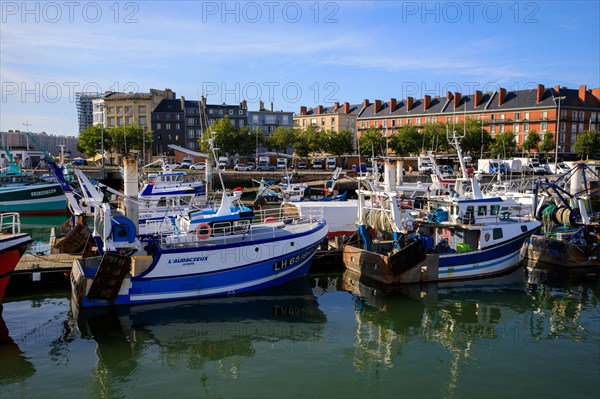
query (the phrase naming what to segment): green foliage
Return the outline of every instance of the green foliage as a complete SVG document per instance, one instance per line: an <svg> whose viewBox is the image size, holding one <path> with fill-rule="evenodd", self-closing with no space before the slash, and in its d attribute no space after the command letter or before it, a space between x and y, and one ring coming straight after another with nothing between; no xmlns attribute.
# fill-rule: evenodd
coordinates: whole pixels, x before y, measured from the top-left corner
<svg viewBox="0 0 600 399"><path fill-rule="evenodd" d="M265 139L264 137L264 133L260 130L251 131L249 126L242 126L239 130L237 140L237 149L236 153L242 156L249 156L255 153L257 145L262 145Z"/></svg>
<svg viewBox="0 0 600 399"><path fill-rule="evenodd" d="M294 148L297 155L303 158L307 158L311 152L319 151L319 147L320 137L319 130L312 126L308 126L305 130L296 130L296 139L294 143Z"/></svg>
<svg viewBox="0 0 600 399"><path fill-rule="evenodd" d="M554 132L546 132L542 141L540 145L540 150L547 153L555 150Z"/></svg>
<svg viewBox="0 0 600 399"><path fill-rule="evenodd" d="M596 153L600 152L600 134L596 131L585 131L578 135L575 143L573 148L582 159L586 157L588 160L591 155L593 157Z"/></svg>
<svg viewBox="0 0 600 399"><path fill-rule="evenodd" d="M228 156L235 154L238 150L238 142L239 130L232 124L228 114L226 116L220 119L211 126L210 131L212 133L206 132L205 134L214 134L214 144L220 154ZM206 144L201 147L206 149ZM207 140L209 137L205 137Z"/></svg>
<svg viewBox="0 0 600 399"><path fill-rule="evenodd" d="M141 127L132 125L128 125L109 129L105 131L105 148L111 149L111 152L117 152L125 156L128 156L131 150L138 150L142 151L144 146L144 135L145 137L145 141L146 149L150 148L154 138L152 131L147 131Z"/></svg>
<svg viewBox="0 0 600 399"><path fill-rule="evenodd" d="M386 138L382 135L381 130L373 127L372 127L367 130L360 135L359 140L359 148L361 156L369 157L372 155L377 156L381 155L385 153L386 142Z"/></svg>
<svg viewBox="0 0 600 399"><path fill-rule="evenodd" d="M499 156L504 159L509 158L513 156L515 152L516 142L515 136L512 131L507 131L496 135L496 136L491 146L491 157L495 158Z"/></svg>
<svg viewBox="0 0 600 399"><path fill-rule="evenodd" d="M419 133L418 129L414 126L406 125L399 129L396 133L391 136L389 146L396 155L407 155L417 153L419 152L423 144L423 134Z"/></svg>
<svg viewBox="0 0 600 399"><path fill-rule="evenodd" d="M286 152L288 148L293 147L296 140L296 131L291 128L278 127L268 139L266 145L270 148L274 149L278 152Z"/></svg>
<svg viewBox="0 0 600 399"><path fill-rule="evenodd" d="M491 135L486 130L482 128L480 121L469 119L466 124L466 132L464 137L461 142L461 149L465 154L469 153L478 155L481 154L483 145L483 152L489 152L491 144L493 140ZM465 123L460 123L457 127L458 132L465 132Z"/></svg>
<svg viewBox="0 0 600 399"><path fill-rule="evenodd" d="M439 151L447 151L449 148L446 132L446 125L439 123L429 124L424 125L422 132L422 142L421 149L425 151L431 150L436 152Z"/></svg>
<svg viewBox="0 0 600 399"><path fill-rule="evenodd" d="M522 145L523 149L529 152L533 149L537 148L541 138L539 134L536 130L532 130L527 136Z"/></svg>
<svg viewBox="0 0 600 399"><path fill-rule="evenodd" d="M345 154L349 154L353 153L354 149L353 142L353 133L349 130L342 130L337 132L335 131L328 131L324 136L324 143L323 147L324 152L338 156Z"/></svg>
<svg viewBox="0 0 600 399"><path fill-rule="evenodd" d="M84 154L89 157L100 154L101 150L101 125L91 125L79 134L77 145L77 149Z"/></svg>

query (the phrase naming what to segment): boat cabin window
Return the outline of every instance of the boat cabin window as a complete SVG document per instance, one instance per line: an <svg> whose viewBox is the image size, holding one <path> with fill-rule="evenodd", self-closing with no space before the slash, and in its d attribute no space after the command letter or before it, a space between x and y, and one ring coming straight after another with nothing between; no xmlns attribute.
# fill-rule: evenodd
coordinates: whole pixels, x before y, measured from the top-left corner
<svg viewBox="0 0 600 399"><path fill-rule="evenodd" d="M493 239L495 240L504 238L503 237L503 232L501 228L494 228L493 231Z"/></svg>
<svg viewBox="0 0 600 399"><path fill-rule="evenodd" d="M485 216L487 213L487 206L483 205L484 206L478 206L478 216Z"/></svg>
<svg viewBox="0 0 600 399"><path fill-rule="evenodd" d="M213 236L223 236L231 234L231 223L229 222L220 222L218 223L214 223L212 227L212 232Z"/></svg>
<svg viewBox="0 0 600 399"><path fill-rule="evenodd" d="M250 221L248 220L244 220L240 221L235 221L233 224L233 233L239 234L240 233L247 233L250 227Z"/></svg>
<svg viewBox="0 0 600 399"><path fill-rule="evenodd" d="M491 205L490 214L493 215L498 215L500 209L500 205Z"/></svg>
<svg viewBox="0 0 600 399"><path fill-rule="evenodd" d="M521 228L522 232L527 232L528 230L527 226L525 225L521 225Z"/></svg>

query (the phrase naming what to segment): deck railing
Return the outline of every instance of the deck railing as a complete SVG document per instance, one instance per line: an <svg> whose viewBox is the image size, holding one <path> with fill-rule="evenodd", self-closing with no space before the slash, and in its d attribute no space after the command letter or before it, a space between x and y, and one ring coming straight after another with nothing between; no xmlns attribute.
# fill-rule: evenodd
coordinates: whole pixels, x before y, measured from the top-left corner
<svg viewBox="0 0 600 399"><path fill-rule="evenodd" d="M6 234L17 234L21 232L20 223L20 217L19 213L14 212L10 213L0 213L0 232Z"/></svg>

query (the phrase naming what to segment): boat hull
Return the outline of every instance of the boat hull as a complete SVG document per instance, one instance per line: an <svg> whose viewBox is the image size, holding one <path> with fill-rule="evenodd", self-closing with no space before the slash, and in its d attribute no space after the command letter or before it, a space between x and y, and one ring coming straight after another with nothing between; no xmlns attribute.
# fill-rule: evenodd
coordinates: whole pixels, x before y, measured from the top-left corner
<svg viewBox="0 0 600 399"><path fill-rule="evenodd" d="M533 229L506 242L483 249L465 252L443 253L429 253L425 255L425 250L420 240L416 241L401 251L390 255L367 251L355 245L345 245L343 255L343 260L346 268L360 275L385 284L396 284L475 279L507 273L517 267L523 259L521 249L528 238L534 233Z"/></svg>
<svg viewBox="0 0 600 399"><path fill-rule="evenodd" d="M541 235L532 235L528 242L524 245L522 250L524 258L537 263L550 264L562 267L588 267L593 266L600 267L600 245L578 246L564 240L560 240Z"/></svg>
<svg viewBox="0 0 600 399"><path fill-rule="evenodd" d="M66 199L60 184L33 184L35 185L8 187L4 187L0 192L0 212L17 212L23 215L61 215L67 213L67 208Z"/></svg>
<svg viewBox="0 0 600 399"><path fill-rule="evenodd" d="M90 298L90 289L97 270L88 266L80 260L75 262L71 276L72 292L79 307L87 307L117 305L125 305L229 295L274 287L304 276L308 273L315 253L327 233L327 225L319 221L313 229L301 234L290 234L281 239L248 241L235 244L197 249L189 249L160 251L148 269L138 274L134 271L126 276L113 300Z"/></svg>
<svg viewBox="0 0 600 399"><path fill-rule="evenodd" d="M21 233L19 234L9 235L0 237L0 305L1 305L6 289L14 270L22 256L31 242L32 241L29 235Z"/></svg>

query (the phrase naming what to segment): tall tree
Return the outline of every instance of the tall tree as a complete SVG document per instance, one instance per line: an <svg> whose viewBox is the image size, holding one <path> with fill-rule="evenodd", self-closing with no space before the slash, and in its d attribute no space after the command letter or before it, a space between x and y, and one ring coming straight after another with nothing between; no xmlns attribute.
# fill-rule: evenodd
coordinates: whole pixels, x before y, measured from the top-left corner
<svg viewBox="0 0 600 399"><path fill-rule="evenodd" d="M583 160L584 156L587 160L591 156L593 157L595 154L600 152L600 134L596 131L585 131L578 135L576 141L574 145L574 149L577 153Z"/></svg>
<svg viewBox="0 0 600 399"><path fill-rule="evenodd" d="M102 134L100 125L92 125L83 130L79 135L77 143L77 149L84 154L89 157L100 154L101 150L101 138ZM105 141L105 149L110 149L110 147L106 145L106 139ZM108 138L107 134L105 138Z"/></svg>
<svg viewBox="0 0 600 399"><path fill-rule="evenodd" d="M349 154L353 153L354 149L353 142L353 133L349 130L343 130L339 131L328 131L325 136L324 145L324 151L331 154L339 157L344 154Z"/></svg>
<svg viewBox="0 0 600 399"><path fill-rule="evenodd" d="M540 145L540 150L546 153L554 151L555 149L554 133L552 132L546 132Z"/></svg>
<svg viewBox="0 0 600 399"><path fill-rule="evenodd" d="M389 146L396 155L408 155L412 153L418 153L422 147L423 140L423 136L415 126L409 125L405 125L399 129L396 133L391 136Z"/></svg>
<svg viewBox="0 0 600 399"><path fill-rule="evenodd" d="M523 149L529 152L533 149L537 148L540 141L540 137L539 133L535 130L532 130L527 136L522 145Z"/></svg>
<svg viewBox="0 0 600 399"><path fill-rule="evenodd" d="M317 128L310 126L303 130L296 130L295 140L294 145L294 149L297 155L302 158L307 158L310 154L310 153L318 150L318 145L317 147L319 132Z"/></svg>
<svg viewBox="0 0 600 399"><path fill-rule="evenodd" d="M219 154L225 154L228 156L236 154L238 151L238 144L239 130L232 124L228 114L214 123L213 124L210 129L214 134L214 141L215 147L219 149ZM206 150L206 145L202 147ZM211 134L207 132L204 134Z"/></svg>
<svg viewBox="0 0 600 399"><path fill-rule="evenodd" d="M461 142L461 149L465 154L470 153L478 156L483 152L488 152L492 141L492 137L486 130L482 128L481 123L475 120L469 119L466 123L466 130L464 123L460 123L456 129L460 132L466 132Z"/></svg>
<svg viewBox="0 0 600 399"><path fill-rule="evenodd" d="M105 133L105 138L108 137L110 141L110 147L114 152L118 152L124 156L128 156L131 150L143 150L145 144L146 149L150 148L154 138L152 131L146 131L143 127L132 125L127 125L108 129Z"/></svg>
<svg viewBox="0 0 600 399"><path fill-rule="evenodd" d="M264 144L264 132L260 130L251 131L248 125L241 127L238 132L236 141L237 143L237 154L244 156L248 156L256 152L256 146Z"/></svg>
<svg viewBox="0 0 600 399"><path fill-rule="evenodd" d="M421 132L422 136L422 142L421 146L423 151L447 151L449 148L447 137L447 132L446 125L439 123L433 124L426 124Z"/></svg>
<svg viewBox="0 0 600 399"><path fill-rule="evenodd" d="M491 147L491 156L494 158L499 156L505 159L509 158L513 156L515 152L516 142L515 136L512 131L508 131L497 134Z"/></svg>
<svg viewBox="0 0 600 399"><path fill-rule="evenodd" d="M362 133L359 138L359 147L361 156L369 157L372 155L378 156L385 153L385 142L386 138L382 136L381 130L373 127L372 127Z"/></svg>
<svg viewBox="0 0 600 399"><path fill-rule="evenodd" d="M268 139L267 144L270 148L274 149L278 152L287 152L287 149L293 147L296 140L295 135L297 134L293 128L286 128L281 126L276 129Z"/></svg>

